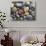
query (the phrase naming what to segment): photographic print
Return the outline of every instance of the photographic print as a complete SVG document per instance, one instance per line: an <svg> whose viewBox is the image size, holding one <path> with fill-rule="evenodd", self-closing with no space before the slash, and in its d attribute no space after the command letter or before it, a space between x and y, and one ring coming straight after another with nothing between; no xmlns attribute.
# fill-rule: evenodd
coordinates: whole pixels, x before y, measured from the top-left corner
<svg viewBox="0 0 46 46"><path fill-rule="evenodd" d="M19 21L32 21L36 20L36 2L30 1L12 1L13 7L11 7L11 16L12 20Z"/></svg>

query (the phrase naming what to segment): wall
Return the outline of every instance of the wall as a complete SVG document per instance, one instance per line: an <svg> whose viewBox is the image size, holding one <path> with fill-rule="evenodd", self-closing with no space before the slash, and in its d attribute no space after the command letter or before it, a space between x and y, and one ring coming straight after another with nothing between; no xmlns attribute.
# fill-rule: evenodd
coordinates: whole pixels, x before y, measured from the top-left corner
<svg viewBox="0 0 46 46"><path fill-rule="evenodd" d="M10 12L11 2L14 0L3 0L5 1L1 0L0 1L0 10L1 10L6 13L7 18L9 21L9 22L5 22L5 26L8 27L46 27L46 8L45 3L46 5L46 0L37 0L37 8L36 11L37 9L36 21L32 21L26 22L28 21L23 22L25 21L14 22L16 21L10 21L12 19L8 16L10 16ZM24 1L25 0L23 0L23 1Z"/></svg>
<svg viewBox="0 0 46 46"><path fill-rule="evenodd" d="M12 2L12 0L0 0L0 10L1 10L6 13L7 18L9 20L9 22L5 22L5 25L3 26L8 27L8 29L10 29L12 31L14 30L14 31L20 31L20 37L23 36L24 34L27 34L27 33L30 34L30 31L32 33L32 30L33 32L37 33L37 32L40 32L41 33L42 30L42 33L46 33L46 7L45 4L46 4L46 0L37 0L37 16L36 16L36 21L30 21L30 22L28 21L29 22L25 21L24 23L23 21L19 21L19 22L11 21L11 18L10 18L10 6L11 6L11 2ZM21 44L16 41L17 43L16 44L17 46ZM18 38L19 36L17 35L17 32L15 36ZM5 28L3 30L0 28L0 31L4 31ZM14 42L15 43L15 41ZM13 27L13 28L12 28ZM36 32L35 31L36 31ZM45 32L44 31L45 31ZM18 37L17 36L18 36ZM18 40L18 39L17 39Z"/></svg>

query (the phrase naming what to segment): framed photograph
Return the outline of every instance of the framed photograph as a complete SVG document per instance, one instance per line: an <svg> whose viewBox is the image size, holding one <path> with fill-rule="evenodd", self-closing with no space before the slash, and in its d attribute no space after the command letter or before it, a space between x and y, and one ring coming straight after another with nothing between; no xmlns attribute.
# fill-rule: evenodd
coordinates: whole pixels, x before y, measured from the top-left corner
<svg viewBox="0 0 46 46"><path fill-rule="evenodd" d="M45 3L46 1L45 0L42 0L42 1L41 0L5 0L3 2L2 1L0 1L0 11L4 12L6 16L6 21L5 22L3 22L3 25L4 27L8 27L8 28L11 27L12 28L13 27L13 28L16 28L17 27L17 28L23 28L24 27L24 28L27 28L28 27L28 28L37 28L38 27L40 29L40 28L42 29L43 28L46 27L46 7L45 7ZM0 13L0 19L2 20L1 18L3 18L2 13ZM2 23L0 22L0 24ZM6 4L8 4L6 5ZM5 19L5 17L4 18ZM43 27L41 28L41 27Z"/></svg>
<svg viewBox="0 0 46 46"><path fill-rule="evenodd" d="M36 2L30 1L12 1L13 7L11 7L11 16L12 20L19 21L35 21L36 19Z"/></svg>

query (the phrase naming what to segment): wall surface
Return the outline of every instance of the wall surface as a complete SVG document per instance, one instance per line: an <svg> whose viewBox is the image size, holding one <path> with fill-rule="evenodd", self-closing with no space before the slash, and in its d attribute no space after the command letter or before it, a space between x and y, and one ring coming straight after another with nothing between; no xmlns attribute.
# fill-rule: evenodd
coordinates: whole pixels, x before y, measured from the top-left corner
<svg viewBox="0 0 46 46"><path fill-rule="evenodd" d="M36 21L27 21L29 22L25 21L17 21L19 22L15 21L11 21L10 12L11 2L14 0L0 0L0 10L1 10L6 13L7 19L8 21L9 19L9 22L5 22L5 26L8 27L46 27L46 8L45 3L46 5L46 0L37 0L37 7L36 11L37 9ZM25 0L23 0L23 1L24 1Z"/></svg>
<svg viewBox="0 0 46 46"><path fill-rule="evenodd" d="M46 33L46 6L45 5L46 5L46 0L37 0L37 9L36 10L37 10L36 21L19 21L17 22L17 21L11 21L11 17L10 17L10 7L11 7L11 3L13 0L0 0L0 10L1 10L6 13L6 16L7 16L7 20L9 20L9 22L5 22L4 24L6 25L4 25L6 27L9 27L5 29L9 29L11 31L18 31L17 33L14 32L14 34L10 36L13 36L13 39L14 39L14 46L17 45L17 46L20 45L20 42L17 41L15 41L16 39L18 40L18 37L20 37L21 38L21 36L25 35L25 34L29 34L29 35L33 33L37 34L37 32L40 33L40 36L42 32L43 34ZM4 29L0 28L0 31L6 31L4 30L5 28ZM15 35L15 37L13 35ZM19 35L21 35L19 36ZM24 1L24 0L23 1ZM18 32L19 32L19 33ZM1 36L2 37L2 36Z"/></svg>

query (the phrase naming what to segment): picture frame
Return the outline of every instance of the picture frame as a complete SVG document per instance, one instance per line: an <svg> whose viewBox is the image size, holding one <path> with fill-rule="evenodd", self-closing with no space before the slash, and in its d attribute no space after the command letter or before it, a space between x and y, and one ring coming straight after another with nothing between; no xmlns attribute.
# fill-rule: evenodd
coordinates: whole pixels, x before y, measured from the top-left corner
<svg viewBox="0 0 46 46"><path fill-rule="evenodd" d="M12 20L19 21L35 21L36 19L36 2L30 1L24 1L26 2L22 1L12 1L13 7L11 7L11 16Z"/></svg>

